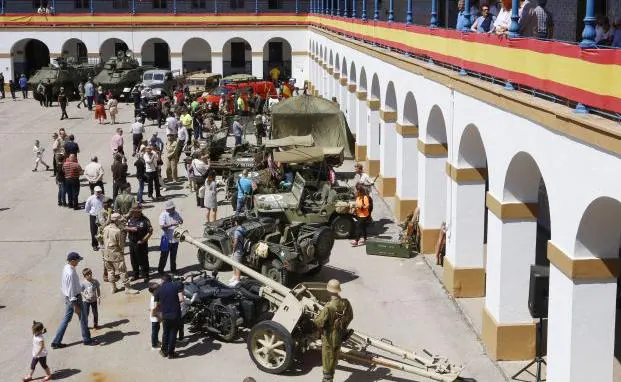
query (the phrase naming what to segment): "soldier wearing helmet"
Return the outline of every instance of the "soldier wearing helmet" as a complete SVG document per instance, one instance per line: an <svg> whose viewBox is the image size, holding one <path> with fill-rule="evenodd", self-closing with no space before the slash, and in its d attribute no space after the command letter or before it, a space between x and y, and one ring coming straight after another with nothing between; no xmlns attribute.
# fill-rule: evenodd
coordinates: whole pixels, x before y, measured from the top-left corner
<svg viewBox="0 0 621 382"><path fill-rule="evenodd" d="M333 279L328 282L326 289L330 294L330 300L319 313L315 319L314 322L321 334L322 350L323 382L332 382L339 355L340 347L349 325L353 318L353 311L350 302L346 299L340 297L341 288L339 280Z"/></svg>

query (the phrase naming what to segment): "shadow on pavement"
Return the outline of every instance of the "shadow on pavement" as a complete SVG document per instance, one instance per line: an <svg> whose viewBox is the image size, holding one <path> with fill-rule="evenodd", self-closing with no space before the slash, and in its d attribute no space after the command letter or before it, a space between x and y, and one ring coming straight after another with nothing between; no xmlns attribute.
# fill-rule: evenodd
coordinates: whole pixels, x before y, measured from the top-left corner
<svg viewBox="0 0 621 382"><path fill-rule="evenodd" d="M316 367L321 367L322 363L321 358L321 351L309 351L304 353L301 357L294 359L293 363L289 369L281 375L296 376L305 375L307 374Z"/></svg>
<svg viewBox="0 0 621 382"><path fill-rule="evenodd" d="M114 330L103 334L96 337L97 341L99 341L100 346L104 346L109 345L122 340L127 336L131 336L140 334L140 332L136 331L127 332L123 332L119 330Z"/></svg>
<svg viewBox="0 0 621 382"><path fill-rule="evenodd" d="M195 336L200 337L196 342L191 342L187 348L177 349L177 351L179 358L184 358L192 356L201 356L211 352L212 351L220 349L222 345L219 343L214 343L212 337L207 336L205 337L201 335L196 334L191 336L188 340L192 341L191 338Z"/></svg>
<svg viewBox="0 0 621 382"><path fill-rule="evenodd" d="M52 375L53 380L57 380L62 379L69 378L81 372L81 370L80 369L68 368L69 369L64 369L56 370Z"/></svg>
<svg viewBox="0 0 621 382"><path fill-rule="evenodd" d="M386 232L388 229L387 225L395 223L390 219L385 218L381 218L378 220L374 220L369 224L368 228L368 232L370 236L375 235L380 235Z"/></svg>
<svg viewBox="0 0 621 382"><path fill-rule="evenodd" d="M371 367L365 370L356 369L343 365L338 364L337 369L351 373L348 378L343 381L346 382L369 382L382 381L405 382L410 382L414 379L407 379L398 377L391 375L391 370L387 368L381 367L377 368Z"/></svg>
<svg viewBox="0 0 621 382"><path fill-rule="evenodd" d="M337 279L343 284L354 280L359 277L355 272L344 269L335 267L330 265L325 265L317 275L311 277L309 281L323 282L327 282L332 279Z"/></svg>
<svg viewBox="0 0 621 382"><path fill-rule="evenodd" d="M109 322L105 324L99 326L100 329L108 329L115 328L115 327L129 323L129 320L127 319L120 319L120 320Z"/></svg>

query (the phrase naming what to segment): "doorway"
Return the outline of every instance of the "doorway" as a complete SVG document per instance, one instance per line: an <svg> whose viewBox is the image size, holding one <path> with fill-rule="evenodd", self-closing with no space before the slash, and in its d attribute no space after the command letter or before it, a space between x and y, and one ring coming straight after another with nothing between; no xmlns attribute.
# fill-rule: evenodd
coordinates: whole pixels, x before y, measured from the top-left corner
<svg viewBox="0 0 621 382"><path fill-rule="evenodd" d="M169 50L167 43L161 43L157 42L153 44L154 48L154 66L161 69L170 69Z"/></svg>

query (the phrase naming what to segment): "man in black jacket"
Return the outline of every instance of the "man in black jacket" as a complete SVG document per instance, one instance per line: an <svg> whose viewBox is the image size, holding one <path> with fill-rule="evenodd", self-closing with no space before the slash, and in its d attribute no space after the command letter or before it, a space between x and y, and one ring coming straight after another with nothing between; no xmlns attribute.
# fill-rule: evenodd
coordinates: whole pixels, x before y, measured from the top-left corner
<svg viewBox="0 0 621 382"><path fill-rule="evenodd" d="M60 87L60 92L58 97L58 101L61 109L61 116L60 120L62 120L66 118L68 119L69 118L67 114L66 109L68 103L68 99L66 93L65 95L64 87Z"/></svg>

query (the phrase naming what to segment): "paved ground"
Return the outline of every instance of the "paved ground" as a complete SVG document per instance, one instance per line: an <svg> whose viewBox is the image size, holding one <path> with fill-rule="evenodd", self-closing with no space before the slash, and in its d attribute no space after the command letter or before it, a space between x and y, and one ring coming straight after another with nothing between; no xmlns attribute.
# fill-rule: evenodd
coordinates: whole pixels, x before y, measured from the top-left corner
<svg viewBox="0 0 621 382"><path fill-rule="evenodd" d="M106 171L106 190L111 190L109 142L114 130L112 125L98 125L88 111L76 109L73 103L69 109L70 120L59 121L60 108L43 109L33 101L0 100L0 164L0 292L0 336L3 340L0 362L2 381L17 381L27 372L31 349L30 327L33 320L43 321L48 329L47 339L49 343L64 312L59 292L60 277L66 253L74 249L86 257L80 267L91 267L101 280L102 266L98 253L91 251L86 213L56 206L56 187L51 172L30 172L33 162L32 145L36 138L50 151L50 134L61 126L74 133L81 148L80 162L84 166L91 155L98 155ZM463 376L482 382L504 381L504 377L486 355L475 334L465 322L426 263L420 258L406 260L367 256L362 248L352 249L346 241L338 241L335 246L330 263L317 277L318 281L339 278L343 283L344 295L352 300L355 312L353 327L378 337L388 338L412 350L427 348L466 366ZM143 284L136 284L142 291L138 296L110 295L108 286L104 285L100 318L102 329L91 332L102 344L94 347L83 347L80 342L79 326L75 319L70 325L64 341L72 346L61 350L51 350L48 361L55 373L55 378L70 381L194 381L198 380L240 382L245 376L253 376L259 381L319 381L321 377L320 361L316 354L306 356L303 367L284 376L272 376L259 372L249 358L243 337L231 344L192 335L189 343L179 349L181 358L174 360L163 359L149 348L150 328L147 314L148 296ZM379 381L425 381L402 373L391 373L385 369L368 369L341 362L335 380L354 382ZM184 188L163 192L174 200L193 235L200 235L204 212L195 208L194 199ZM186 270L195 269L195 249L183 243L179 252L178 266ZM119 121L127 133L130 125L131 106L121 105ZM146 215L154 222L163 207L161 202L147 205ZM375 215L387 223L388 210L384 204L376 202ZM152 250L150 257L152 267L157 261L158 253ZM82 203L89 189L83 187L79 196ZM231 213L228 206L219 211L222 215ZM44 158L52 163L49 151ZM389 225L384 228L394 232L394 226ZM150 245L158 245L155 238ZM35 375L42 376L40 368Z"/></svg>

